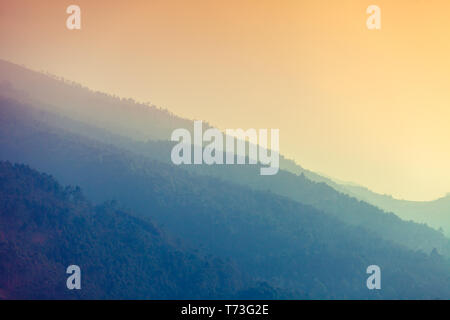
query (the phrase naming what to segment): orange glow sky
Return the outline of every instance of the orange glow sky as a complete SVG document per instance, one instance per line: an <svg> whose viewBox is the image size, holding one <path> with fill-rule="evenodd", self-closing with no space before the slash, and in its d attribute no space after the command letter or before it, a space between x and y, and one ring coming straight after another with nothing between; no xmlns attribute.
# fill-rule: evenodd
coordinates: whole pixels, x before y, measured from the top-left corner
<svg viewBox="0 0 450 320"><path fill-rule="evenodd" d="M377 192L391 194L399 198L419 200L434 199L450 191L450 1L424 0L312 0L308 1L226 0L155 0L137 1L66 0L46 1L0 0L0 58L65 77L95 89L154 103L184 117L206 120L220 128L280 128L280 151L306 168L346 181L356 182ZM82 12L82 31L70 31L65 27L66 7L71 4L80 5ZM366 7L374 3L381 7L382 29L374 32L366 28Z"/></svg>

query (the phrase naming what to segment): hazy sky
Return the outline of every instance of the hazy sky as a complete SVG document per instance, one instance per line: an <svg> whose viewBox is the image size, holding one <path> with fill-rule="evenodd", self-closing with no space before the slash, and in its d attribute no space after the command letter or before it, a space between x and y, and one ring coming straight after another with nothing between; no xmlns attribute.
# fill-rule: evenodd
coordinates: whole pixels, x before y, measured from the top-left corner
<svg viewBox="0 0 450 320"><path fill-rule="evenodd" d="M102 1L98 0L12 1L0 0L0 57L39 70L48 71L96 89L153 103L184 117L206 120L220 128L280 128L280 151L306 168L343 180L359 183L377 192L391 194L399 198L421 200L437 198L450 190L450 1L420 0L327 0L294 1L238 0L188 0ZM69 4L78 4L82 11L82 30L70 31L65 27L66 9ZM368 30L366 26L366 7L375 3L381 8L382 30Z"/></svg>

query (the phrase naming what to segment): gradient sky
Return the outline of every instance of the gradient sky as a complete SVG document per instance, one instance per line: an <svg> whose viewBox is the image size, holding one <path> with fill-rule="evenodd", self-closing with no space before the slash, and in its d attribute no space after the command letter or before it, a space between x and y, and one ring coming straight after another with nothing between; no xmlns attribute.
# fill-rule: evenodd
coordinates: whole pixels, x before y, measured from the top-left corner
<svg viewBox="0 0 450 320"><path fill-rule="evenodd" d="M94 89L153 103L184 117L206 120L220 128L280 128L280 152L294 159L304 167L342 180L355 182L381 193L391 194L398 198L428 200L442 196L450 190L450 1L422 0L328 0L293 1L239 0L187 0L103 1L99 0L13 1L0 0L0 57L38 70L47 71L81 83ZM66 7L71 4L80 5L82 12L82 31L70 31L65 27ZM381 7L382 29L378 31L366 29L366 8L373 3Z"/></svg>

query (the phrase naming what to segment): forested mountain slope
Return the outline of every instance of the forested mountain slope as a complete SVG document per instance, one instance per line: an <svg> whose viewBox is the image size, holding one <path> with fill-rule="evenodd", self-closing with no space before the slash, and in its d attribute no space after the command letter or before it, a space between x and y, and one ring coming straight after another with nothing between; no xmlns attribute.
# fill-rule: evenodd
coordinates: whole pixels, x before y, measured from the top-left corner
<svg viewBox="0 0 450 320"><path fill-rule="evenodd" d="M207 258L177 246L150 222L132 216L110 203L94 206L87 201L79 188L60 186L52 177L37 172L24 165L12 165L8 162L0 162L0 298L16 299L177 299L238 297L240 289L250 290L241 274L230 264L215 258ZM82 272L82 289L69 291L66 287L66 268L73 264L79 265ZM271 294L265 298L274 298Z"/></svg>

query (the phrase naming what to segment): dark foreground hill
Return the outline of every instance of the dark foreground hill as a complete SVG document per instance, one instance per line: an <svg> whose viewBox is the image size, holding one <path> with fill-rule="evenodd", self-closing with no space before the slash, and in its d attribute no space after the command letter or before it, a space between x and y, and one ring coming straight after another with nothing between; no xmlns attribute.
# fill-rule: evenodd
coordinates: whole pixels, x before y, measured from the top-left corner
<svg viewBox="0 0 450 320"><path fill-rule="evenodd" d="M237 297L239 289L243 287L243 279L230 264L217 259L206 258L180 248L168 241L152 223L131 216L109 203L94 207L84 198L79 188L61 187L53 178L22 165L12 165L6 162L0 162L0 299L72 299L76 298L91 299L169 299ZM72 264L80 265L82 273L82 289L70 291L66 287L66 268ZM256 294L265 294L255 289ZM269 293L265 298L274 298Z"/></svg>
<svg viewBox="0 0 450 320"><path fill-rule="evenodd" d="M177 167L148 159L107 144L47 126L28 117L23 111L24 106L4 99L1 111L0 156L6 160L26 162L42 171L51 173L64 183L81 185L88 197L98 202L115 198L145 220L150 218L170 234L180 238L186 244L200 251L232 262L241 273L255 281L265 282L293 298L351 298L355 299L376 298L406 299L411 298L450 298L449 266L445 258L436 253L430 255L419 252L414 252L383 239L367 229L348 225L331 215L326 214L311 207L271 193L259 191L206 176L200 176ZM382 272L382 290L371 291L366 288L366 268L373 264L380 265ZM240 290L226 276L234 278L227 270L216 278L231 289ZM114 265L111 272L125 274L120 265ZM89 255L95 259L105 259L95 251ZM227 292L226 288L209 292L213 295ZM251 297L257 297L255 291L244 291ZM36 248L29 251L38 254L44 249ZM94 248L98 243L96 238L89 242ZM127 229L126 235L133 236L132 229ZM211 272L223 270L214 266ZM169 279L169 275L160 274L163 279ZM179 267L195 265L190 262ZM71 235L67 241L76 236L79 232ZM133 246L135 238L128 242ZM19 247L17 255L22 255ZM114 223L115 228L121 228Z"/></svg>

